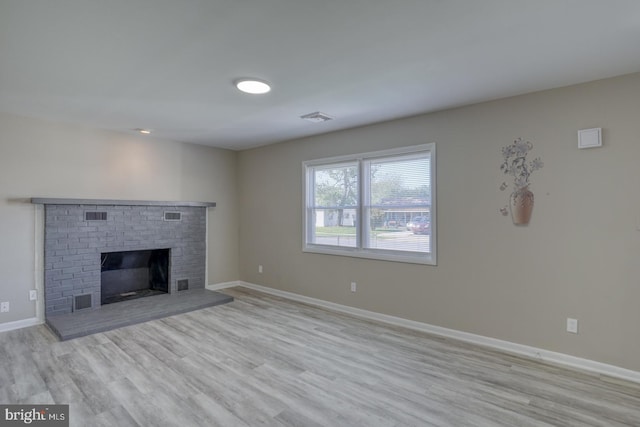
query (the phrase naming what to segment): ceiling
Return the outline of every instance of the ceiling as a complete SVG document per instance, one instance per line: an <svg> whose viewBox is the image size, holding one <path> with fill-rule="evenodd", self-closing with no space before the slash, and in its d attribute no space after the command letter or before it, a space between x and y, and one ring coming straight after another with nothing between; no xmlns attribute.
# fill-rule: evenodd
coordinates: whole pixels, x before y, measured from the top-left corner
<svg viewBox="0 0 640 427"><path fill-rule="evenodd" d="M640 71L640 1L634 0L215 0L4 0L0 1L0 111L133 134L135 128L151 128L154 137L236 150L504 97ZM249 76L270 81L273 91L264 95L246 95L233 86L234 79ZM331 121L316 124L299 117L317 110L334 117Z"/></svg>

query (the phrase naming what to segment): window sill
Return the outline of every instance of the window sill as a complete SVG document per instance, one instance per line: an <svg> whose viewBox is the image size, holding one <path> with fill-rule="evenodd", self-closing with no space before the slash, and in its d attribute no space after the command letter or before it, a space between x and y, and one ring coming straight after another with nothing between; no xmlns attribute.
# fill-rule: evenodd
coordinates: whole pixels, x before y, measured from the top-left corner
<svg viewBox="0 0 640 427"><path fill-rule="evenodd" d="M321 245L305 245L302 252L309 253L313 253L329 255L342 256L385 261L437 266L436 261L432 254L421 254L393 251L370 250Z"/></svg>

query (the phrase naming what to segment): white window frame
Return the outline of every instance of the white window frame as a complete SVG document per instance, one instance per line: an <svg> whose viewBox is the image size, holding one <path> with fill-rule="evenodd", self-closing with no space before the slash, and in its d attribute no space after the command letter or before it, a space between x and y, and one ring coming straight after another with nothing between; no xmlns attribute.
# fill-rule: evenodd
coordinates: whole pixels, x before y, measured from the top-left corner
<svg viewBox="0 0 640 427"><path fill-rule="evenodd" d="M437 265L437 261L436 174L436 143L430 143L406 147L351 155L317 159L303 162L302 166L303 172L303 252L355 257L379 260L432 265ZM430 178L431 198L430 217L431 221L430 238L430 253L388 250L363 247L363 240L368 229L364 207L367 203L368 192L365 191L369 178L365 171L365 162L369 160L406 155L423 153L430 152ZM358 162L358 204L356 210L356 247L346 247L312 243L315 226L313 219L314 195L314 183L311 171L318 166L331 165L351 162Z"/></svg>

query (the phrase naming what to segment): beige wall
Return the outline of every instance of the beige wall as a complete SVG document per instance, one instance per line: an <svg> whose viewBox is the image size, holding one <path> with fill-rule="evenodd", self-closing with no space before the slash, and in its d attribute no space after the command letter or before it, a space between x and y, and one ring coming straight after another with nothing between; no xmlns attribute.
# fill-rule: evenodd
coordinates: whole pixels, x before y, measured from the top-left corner
<svg viewBox="0 0 640 427"><path fill-rule="evenodd" d="M640 74L636 74L299 140L238 153L0 114L0 301L11 301L11 312L0 314L0 323L34 317L35 305L26 298L36 282L35 242L39 232L35 207L25 201L31 196L216 201L219 207L209 211L209 284L240 279L347 305L578 356L640 371L640 340L636 339L640 318L640 169L637 162L640 157ZM302 160L417 144L437 142L439 266L427 266L302 253ZM531 225L517 228L497 211L507 203L508 193L497 189L506 178L499 172L500 149L518 136L534 142L534 156L541 156L546 165L531 178L536 201ZM605 147L597 149L577 150L577 129L603 127ZM567 316L580 320L579 336L564 331ZM349 292L350 281L358 282L358 293ZM257 264L264 265L264 274L257 274Z"/></svg>
<svg viewBox="0 0 640 427"><path fill-rule="evenodd" d="M57 124L0 113L0 301L10 301L12 311L0 314L0 323L31 318L36 315L34 302L28 301L28 290L34 289L38 274L35 258L35 241L42 231L36 223L38 207L27 202L30 197L97 198L184 201L216 201L217 207L209 210L208 253L209 284L238 279L238 231L236 175L236 153L231 151L96 130L75 126Z"/></svg>
<svg viewBox="0 0 640 427"><path fill-rule="evenodd" d="M640 73L571 87L537 93L249 150L239 154L240 228L240 276L242 280L329 301L568 354L640 371L640 230ZM302 253L302 160L426 143L437 143L438 266L415 265L306 253ZM546 166L531 177L536 204L529 227L517 227L497 211L508 203L509 191L501 192L498 187L506 178L500 173L501 149L518 136L534 142L533 156L541 156ZM602 126L605 146L597 149L577 150L577 130ZM566 317L579 318L580 332L577 336L565 332ZM349 292L350 281L358 282L358 293ZM264 274L257 274L258 263L264 266Z"/></svg>

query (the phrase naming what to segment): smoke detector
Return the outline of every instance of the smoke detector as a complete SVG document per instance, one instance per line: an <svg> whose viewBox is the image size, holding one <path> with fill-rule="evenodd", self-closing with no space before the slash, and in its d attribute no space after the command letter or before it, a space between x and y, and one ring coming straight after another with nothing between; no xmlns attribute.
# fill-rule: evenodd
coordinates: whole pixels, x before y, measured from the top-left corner
<svg viewBox="0 0 640 427"><path fill-rule="evenodd" d="M300 116L302 119L315 123L325 122L333 119L333 117L321 112L314 112L312 113L311 113Z"/></svg>

